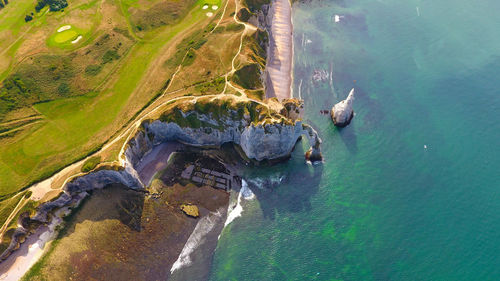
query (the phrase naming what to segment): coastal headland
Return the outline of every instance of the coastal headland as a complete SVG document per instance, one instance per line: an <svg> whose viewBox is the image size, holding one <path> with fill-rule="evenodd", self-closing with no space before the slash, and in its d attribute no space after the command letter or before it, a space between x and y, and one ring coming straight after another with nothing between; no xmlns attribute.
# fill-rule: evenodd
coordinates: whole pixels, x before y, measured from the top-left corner
<svg viewBox="0 0 500 281"><path fill-rule="evenodd" d="M308 159L319 161L321 140L315 130L300 119L303 108L301 101L290 98L293 47L290 3L286 0L267 1L263 0L228 0L212 5L213 12L204 14L198 2L185 17L203 16L203 21L191 25L170 44L163 48L167 54L161 64L155 64L146 73L155 74L155 68L165 67L172 70L154 97L148 101L95 152L9 198L20 198L16 206L5 220L1 229L2 249L0 268L0 280L19 279L27 272L25 280L37 280L50 277L60 280L83 280L89 273L100 279L115 273L139 276L144 279L165 278L181 273L178 269L190 264L210 262L193 253L195 245L190 241L203 241L205 251L212 252L227 216L231 190L239 191L241 183L237 167L242 163L259 164L274 163L288 158L297 142L305 135L310 145ZM125 248L134 244L148 254L142 265L127 262L140 257ZM200 217L186 216L184 206L196 206ZM157 84L157 75L145 75L143 85ZM62 270L71 262L75 271ZM92 264L101 269L94 271L90 268ZM145 35L142 29L133 34ZM107 252L114 255L105 258Z"/></svg>

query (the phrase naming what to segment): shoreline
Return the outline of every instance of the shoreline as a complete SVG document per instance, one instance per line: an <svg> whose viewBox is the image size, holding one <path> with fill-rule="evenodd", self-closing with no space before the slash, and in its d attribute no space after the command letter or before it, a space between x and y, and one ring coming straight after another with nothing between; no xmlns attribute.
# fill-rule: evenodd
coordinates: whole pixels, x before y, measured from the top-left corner
<svg viewBox="0 0 500 281"><path fill-rule="evenodd" d="M289 0L273 0L269 11L270 15L269 44L269 55L266 63L267 79L268 87L266 87L266 98L276 97L280 100L288 99L292 97L293 49L293 33L292 10L291 4Z"/></svg>
<svg viewBox="0 0 500 281"><path fill-rule="evenodd" d="M269 34L280 34L277 36L270 36L269 58L268 63L270 72L275 74L269 76L275 77L271 81L271 86L276 97L280 100L287 99L292 97L293 76L293 56L294 52L293 47L293 29L291 3L287 0L273 0L271 8L272 18ZM136 173L131 176L138 176L139 181L148 184L152 178L151 170L159 167L154 167L157 163L148 163L162 160L167 161L168 156L163 159L155 159L164 157L155 154L161 150L157 147L158 150L150 154L142 155L152 159L140 159L146 161L137 163L139 165L134 169ZM58 173L49 178L32 186L33 191L38 191L33 197L41 200L47 192L61 190L69 181L67 178L60 189L52 189L51 186L53 181L57 180ZM30 266L22 270L26 273L32 267L45 252L53 239L47 239L45 247L33 249L38 253L32 255L31 254L32 248L38 241L31 243L29 238L38 239L36 234L28 236L26 243L21 243L21 247L27 247L32 257ZM63 171L70 170L81 164L86 159L83 159L63 169ZM174 150L162 151L170 155ZM79 174L71 178L77 178L83 175ZM217 237L224 228L222 225ZM47 234L46 229L40 235ZM16 251L21 254L21 248ZM274 51L271 50L271 46L274 46ZM217 244L215 242L214 251ZM204 264L204 266L209 266L209 264ZM59 226L60 221L56 222ZM9 271L14 268L10 267ZM163 168L165 163L162 163Z"/></svg>
<svg viewBox="0 0 500 281"><path fill-rule="evenodd" d="M217 245L217 240L224 226L228 210L230 193L208 186L194 187L191 183L185 186L181 186L183 181L176 180L174 193L164 192L159 193L156 189L151 190L147 197L154 201L165 201L169 204L159 204L163 211L158 212L158 218L171 222L167 224L177 230L173 231L158 224L154 226L156 219L150 214L145 214L141 220L143 231L136 235L146 235L151 231L158 233L159 229L167 229L162 231L171 231L169 235L160 235L164 238L159 243L168 249L162 259L162 265L151 262L156 266L154 272L145 273L143 274L159 277L164 276L158 268L169 267L165 271L166 277L181 280L186 276L208 276L213 253ZM51 244L59 232L57 227L63 222L62 216L69 211L67 206L55 212L54 218L48 227L44 226L28 237L24 244L9 257L11 262L0 263L0 269L9 269L0 275L0 280L18 280L51 248ZM182 147L186 148L180 153L198 153L202 160L204 153L215 154L217 159L226 158L230 162L224 162L228 169L233 173L240 169L231 163L236 152L225 148L207 150L198 148L186 147L179 143L168 142L160 144L145 155L144 160L139 163L140 168L139 176L149 178L153 170L154 178L158 178L166 183L163 174L172 153ZM82 216L89 213L89 208L102 213L104 211L100 207L96 210L95 201L103 200L100 195L93 194L89 199L93 207L83 206L86 211L80 211L76 214L77 222L73 219L62 227L72 227L85 221L94 221L95 219L88 218L81 221ZM200 209L200 217L196 220L188 217L176 208L172 209L173 206L181 203L186 200L196 204ZM109 193L113 188L117 192L124 194L134 191L125 187L116 190L117 184L113 184L94 191L98 194ZM170 272L178 258L187 261L178 264L177 270ZM187 194L179 191L187 188L194 192ZM78 264L79 268L89 266L83 262ZM239 191L239 186L234 182L235 191ZM144 206L159 205L151 202ZM173 197L168 199L164 195ZM142 239L136 239L136 243ZM170 167L174 170L178 168ZM103 213L113 213L108 211ZM68 239L66 235L63 239ZM189 248L186 253L185 248Z"/></svg>

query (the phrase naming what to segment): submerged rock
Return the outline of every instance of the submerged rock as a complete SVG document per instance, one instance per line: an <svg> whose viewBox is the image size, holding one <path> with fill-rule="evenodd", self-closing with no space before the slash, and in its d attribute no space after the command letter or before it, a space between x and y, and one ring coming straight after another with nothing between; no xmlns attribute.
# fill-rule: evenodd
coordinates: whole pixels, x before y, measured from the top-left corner
<svg viewBox="0 0 500 281"><path fill-rule="evenodd" d="M315 69L312 76L312 80L315 82L322 82L328 80L330 77L330 75L326 70L322 69Z"/></svg>
<svg viewBox="0 0 500 281"><path fill-rule="evenodd" d="M354 99L354 88L353 88L346 99L336 104L332 108L331 113L331 117L335 125L336 126L340 127L344 127L348 125L352 119L354 115L354 112L352 107L352 103Z"/></svg>

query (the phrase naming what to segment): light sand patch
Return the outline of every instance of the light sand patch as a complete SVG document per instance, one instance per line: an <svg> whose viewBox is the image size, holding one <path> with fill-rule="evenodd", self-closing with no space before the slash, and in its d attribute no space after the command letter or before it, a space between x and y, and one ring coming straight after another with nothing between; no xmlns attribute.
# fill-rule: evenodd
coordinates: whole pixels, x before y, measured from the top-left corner
<svg viewBox="0 0 500 281"><path fill-rule="evenodd" d="M213 5L212 8L212 10L217 10L218 8L218 6L217 5Z"/></svg>
<svg viewBox="0 0 500 281"><path fill-rule="evenodd" d="M201 8L204 10L208 9L209 6L207 5L205 5Z"/></svg>
<svg viewBox="0 0 500 281"><path fill-rule="evenodd" d="M79 35L77 38L70 42L73 44L76 44L78 42L83 38L82 35Z"/></svg>
<svg viewBox="0 0 500 281"><path fill-rule="evenodd" d="M66 25L61 27L56 31L59 32L60 32L71 29L71 25Z"/></svg>
<svg viewBox="0 0 500 281"><path fill-rule="evenodd" d="M212 17L213 15L213 13L211 12L207 12L206 15L208 17Z"/></svg>
<svg viewBox="0 0 500 281"><path fill-rule="evenodd" d="M292 34L293 30L291 18L292 11L290 1L288 0L275 0L272 5L269 12L272 16L271 31L269 39L269 54L267 61L266 66L271 82L271 86L266 88L266 97L276 97L281 100L291 97L292 66L293 56L293 41Z"/></svg>

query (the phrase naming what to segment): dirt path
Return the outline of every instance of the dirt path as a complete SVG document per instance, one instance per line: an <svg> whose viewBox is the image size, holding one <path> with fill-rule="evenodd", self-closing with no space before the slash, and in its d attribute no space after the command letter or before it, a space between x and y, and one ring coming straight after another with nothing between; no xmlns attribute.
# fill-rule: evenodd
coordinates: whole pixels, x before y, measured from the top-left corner
<svg viewBox="0 0 500 281"><path fill-rule="evenodd" d="M89 158L99 154L109 149L118 142L123 142L117 161L107 162L125 166L126 160L124 156L125 149L127 144L143 121L160 110L168 103L183 100L190 100L194 103L201 98L210 98L214 99L231 96L238 101L244 101L255 102L264 106L270 107L261 101L248 98L243 90L233 85L228 81L228 77L236 72L235 64L236 60L240 54L242 49L244 36L249 32L257 30L255 26L239 21L235 15L238 10L239 4L238 0L234 0L236 4L235 13L233 18L236 23L244 25L245 27L241 34L239 48L232 60L231 70L224 75L226 81L224 89L220 94L197 96L184 96L166 100L158 104L165 96L184 90L188 87L168 92L170 86L178 73L182 68L182 62L178 67L172 76L170 84L165 90L149 107L145 109L137 116L135 120L126 126L113 138L109 141L97 152L83 159L68 166L59 172L43 181L33 185L29 189L32 193L31 200L40 200L44 198L47 193L62 190L66 183L77 177L85 174L75 170ZM38 249L29 249L35 252L30 260L31 263L35 262L41 255L44 251L43 246ZM230 87L243 95L240 96L225 94L227 87ZM63 182L56 190L52 186L54 182L59 182L64 178ZM15 216L18 212L15 210L10 216ZM221 17L220 22L224 16L225 9ZM23 268L24 272L29 268ZM19 268L15 269L9 268L13 270L19 270ZM28 248L29 245L22 245Z"/></svg>
<svg viewBox="0 0 500 281"><path fill-rule="evenodd" d="M10 223L14 218L17 213L23 208L28 201L30 199L27 199L23 197L23 198L20 199L18 203L15 207L13 211L6 220L3 225L0 229L0 240L2 239L5 232Z"/></svg>

